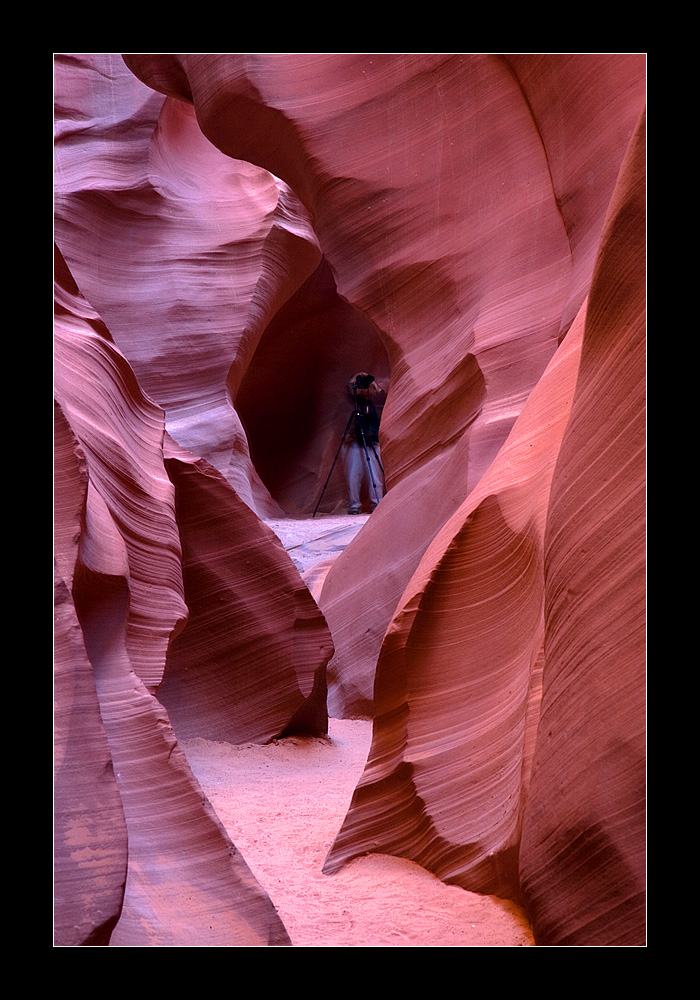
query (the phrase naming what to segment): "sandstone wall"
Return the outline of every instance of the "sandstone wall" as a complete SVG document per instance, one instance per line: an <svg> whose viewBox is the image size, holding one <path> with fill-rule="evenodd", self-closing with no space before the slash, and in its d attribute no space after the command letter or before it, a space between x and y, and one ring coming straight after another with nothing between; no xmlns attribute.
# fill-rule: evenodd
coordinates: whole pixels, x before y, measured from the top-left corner
<svg viewBox="0 0 700 1000"><path fill-rule="evenodd" d="M64 54L56 59L57 421L57 556L59 601L71 641L61 645L60 669L79 676L97 759L131 760L136 788L166 744L179 782L192 782L170 741L181 733L263 739L297 724L315 732L330 714L375 718L371 758L326 869L371 849L413 857L448 881L525 902L541 944L634 944L643 942L643 746L644 144L645 58L634 55L133 54L126 56ZM261 518L311 515L345 424L340 389L350 373L371 369L390 385L380 433L389 494L327 576L317 608ZM143 817L119 782L100 791L112 901L126 870L128 899L143 901L156 869L123 846ZM226 918L256 936L267 918L264 894L246 881L252 902ZM94 902L101 919L80 917L81 941L116 922L114 903ZM152 751L130 755L134 712ZM232 709L252 668L267 679ZM126 905L112 939L129 940L132 904ZM337 479L325 497L330 510L343 501ZM150 944L166 942L156 907ZM61 725L59 746L76 748L70 725ZM218 841L205 806L200 826ZM184 666L197 658L196 692Z"/></svg>

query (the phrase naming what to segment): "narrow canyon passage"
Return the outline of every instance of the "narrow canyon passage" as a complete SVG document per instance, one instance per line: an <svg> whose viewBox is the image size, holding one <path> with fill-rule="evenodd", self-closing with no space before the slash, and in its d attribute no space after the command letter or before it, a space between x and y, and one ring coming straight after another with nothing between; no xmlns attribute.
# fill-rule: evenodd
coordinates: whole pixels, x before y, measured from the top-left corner
<svg viewBox="0 0 700 1000"><path fill-rule="evenodd" d="M369 519L369 514L352 515L319 513L316 517L293 519L288 518L266 519L266 524L276 533L313 596L317 601L326 575L335 560L365 525Z"/></svg>
<svg viewBox="0 0 700 1000"><path fill-rule="evenodd" d="M446 885L412 861L384 854L357 858L332 877L322 873L323 862L343 821L368 754L373 730L370 720L329 719L329 738L291 737L265 745L216 742L198 738L180 742L194 774L230 836L277 909L295 947L533 946L531 929L522 911L511 902ZM268 521L311 589L317 592L330 565L371 516L323 515L313 519Z"/></svg>
<svg viewBox="0 0 700 1000"><path fill-rule="evenodd" d="M491 946L646 947L646 53L54 53L54 944L61 947Z"/></svg>
<svg viewBox="0 0 700 1000"><path fill-rule="evenodd" d="M328 739L292 737L266 745L234 745L195 739L181 744L196 777L228 833L275 906L295 946L308 947L532 946L534 942L526 917L513 903L490 896L482 896L444 883L410 860L378 854L356 859L332 877L322 873L323 862L344 817L364 765L371 738L370 721L330 719Z"/></svg>

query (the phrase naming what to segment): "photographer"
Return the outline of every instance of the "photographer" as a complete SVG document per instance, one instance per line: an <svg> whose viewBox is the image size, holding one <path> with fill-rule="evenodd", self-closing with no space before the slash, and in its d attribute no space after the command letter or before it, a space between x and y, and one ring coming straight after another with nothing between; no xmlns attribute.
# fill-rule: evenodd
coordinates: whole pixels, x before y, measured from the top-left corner
<svg viewBox="0 0 700 1000"><path fill-rule="evenodd" d="M343 462L349 495L348 514L360 514L362 507L362 495L365 490L373 511L384 494L384 479L380 456L379 439L380 410L383 406L386 394L379 386L372 375L362 372L353 376L346 385L346 394L353 407L353 413L343 443Z"/></svg>

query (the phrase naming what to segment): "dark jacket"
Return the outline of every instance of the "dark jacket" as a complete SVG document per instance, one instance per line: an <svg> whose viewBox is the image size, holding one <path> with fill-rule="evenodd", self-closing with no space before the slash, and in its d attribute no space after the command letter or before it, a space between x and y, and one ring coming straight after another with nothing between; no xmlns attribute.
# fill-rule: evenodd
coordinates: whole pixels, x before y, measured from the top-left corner
<svg viewBox="0 0 700 1000"><path fill-rule="evenodd" d="M346 440L356 440L359 444L376 445L379 441L380 412L377 407L382 405L386 394L379 387L374 380L367 389L356 388L358 375L365 373L359 373L350 379L346 386L346 394L353 406L353 418L348 428L348 433Z"/></svg>

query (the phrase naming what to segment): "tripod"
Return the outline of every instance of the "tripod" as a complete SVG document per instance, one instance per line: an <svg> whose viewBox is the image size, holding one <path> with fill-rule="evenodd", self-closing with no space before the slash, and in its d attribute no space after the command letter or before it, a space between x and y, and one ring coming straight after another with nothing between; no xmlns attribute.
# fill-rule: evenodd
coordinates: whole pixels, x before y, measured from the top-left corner
<svg viewBox="0 0 700 1000"><path fill-rule="evenodd" d="M379 458L372 442L368 442L364 426L364 416L359 410L357 396L357 383L353 383L354 407L342 436L329 473L320 496L313 513L312 517L315 517L322 500L331 477L344 442L353 421L353 419L359 432L360 442L363 449L369 473L376 504L380 501L369 452L370 446L383 476L384 471Z"/></svg>

